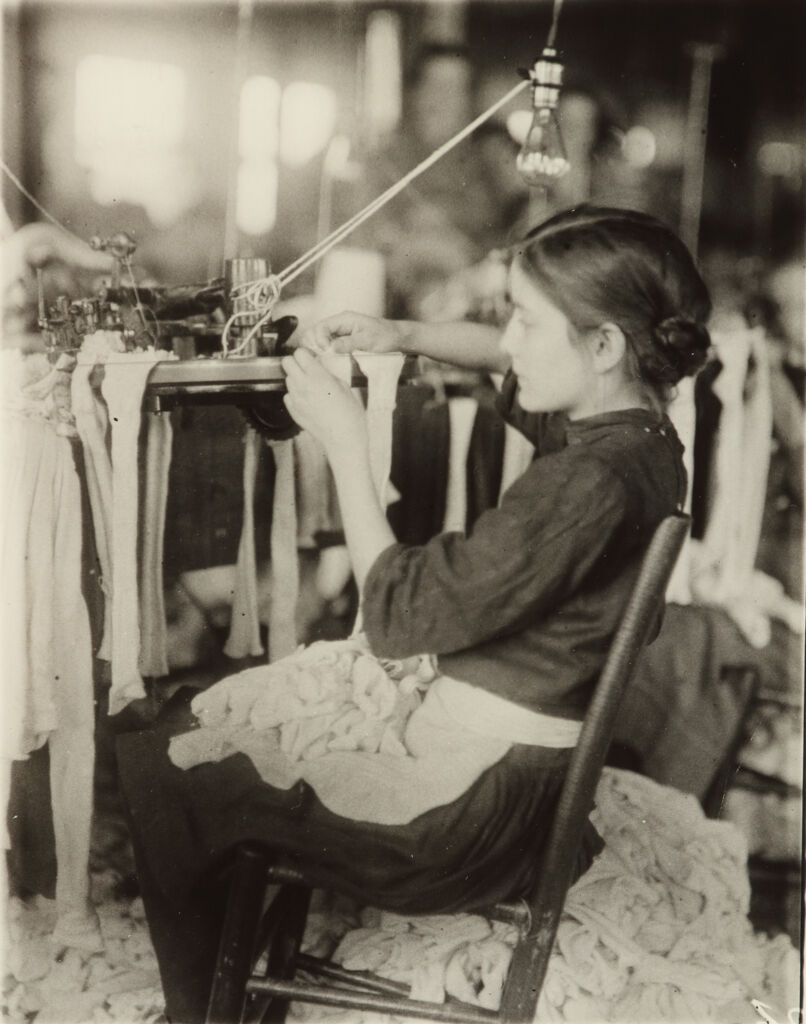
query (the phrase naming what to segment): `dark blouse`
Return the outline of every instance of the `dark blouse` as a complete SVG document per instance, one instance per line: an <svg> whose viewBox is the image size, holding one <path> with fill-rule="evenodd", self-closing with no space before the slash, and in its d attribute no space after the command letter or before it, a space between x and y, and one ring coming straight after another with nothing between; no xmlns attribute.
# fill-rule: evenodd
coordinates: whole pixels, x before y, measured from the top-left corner
<svg viewBox="0 0 806 1024"><path fill-rule="evenodd" d="M374 652L380 657L403 657L422 652L438 654L441 672L538 711L566 718L581 718L652 532L661 520L682 506L686 485L681 445L669 420L643 409L629 409L573 421L563 414L528 414L518 404L516 378L508 373L498 403L501 414L536 446L536 457L527 471L508 489L499 508L483 513L469 534L443 533L421 546L393 545L378 556L365 581L363 604L364 627Z"/></svg>

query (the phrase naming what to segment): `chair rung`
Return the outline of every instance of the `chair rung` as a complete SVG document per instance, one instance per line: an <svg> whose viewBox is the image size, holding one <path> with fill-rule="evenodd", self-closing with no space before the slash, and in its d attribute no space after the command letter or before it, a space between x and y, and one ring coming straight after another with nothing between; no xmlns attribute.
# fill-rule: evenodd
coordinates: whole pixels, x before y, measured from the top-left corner
<svg viewBox="0 0 806 1024"><path fill-rule="evenodd" d="M296 965L299 970L303 970L310 974L327 978L385 994L407 996L410 990L409 986L403 983L383 978L368 972L352 971L333 963L305 954L299 953L296 959Z"/></svg>
<svg viewBox="0 0 806 1024"><path fill-rule="evenodd" d="M529 927L531 914L527 903L523 900L517 903L497 903L485 909L482 915L497 921L509 924L513 924L524 929Z"/></svg>
<svg viewBox="0 0 806 1024"><path fill-rule="evenodd" d="M267 869L267 877L270 883L278 884L307 885L304 873L297 869L286 865L278 864L270 864Z"/></svg>
<svg viewBox="0 0 806 1024"><path fill-rule="evenodd" d="M396 996L367 993L355 993L333 988L274 979L250 979L246 986L247 992L257 992L276 996L284 1000L304 1002L335 1007L379 1012L454 1024L486 1024L500 1019L496 1012L468 1005L430 1003Z"/></svg>

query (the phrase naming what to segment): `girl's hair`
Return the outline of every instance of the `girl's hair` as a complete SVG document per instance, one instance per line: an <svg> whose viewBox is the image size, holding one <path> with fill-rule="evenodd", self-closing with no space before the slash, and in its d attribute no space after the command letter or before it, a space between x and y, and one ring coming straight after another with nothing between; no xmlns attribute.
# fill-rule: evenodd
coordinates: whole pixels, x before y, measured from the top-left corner
<svg viewBox="0 0 806 1024"><path fill-rule="evenodd" d="M585 205L557 214L533 229L516 249L523 263L547 298L562 311L577 330L584 333L610 321L620 327L628 342L628 365L633 375L650 389L650 396L667 401L675 384L683 377L697 372L705 362L710 344L706 323L711 307L708 291L688 250L673 231L651 216L636 211Z"/></svg>

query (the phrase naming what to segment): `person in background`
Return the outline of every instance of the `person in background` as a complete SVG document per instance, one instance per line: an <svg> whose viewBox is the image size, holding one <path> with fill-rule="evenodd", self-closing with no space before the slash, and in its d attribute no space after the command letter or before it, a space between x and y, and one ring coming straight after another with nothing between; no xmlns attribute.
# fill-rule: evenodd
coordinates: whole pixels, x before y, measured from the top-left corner
<svg viewBox="0 0 806 1024"><path fill-rule="evenodd" d="M107 253L95 251L76 237L53 225L41 222L30 222L12 233L2 241L3 335L4 347L42 348L42 339L37 327L37 269L43 271L46 301L52 301L62 293L74 298L91 291L91 282L102 275L111 274L115 260Z"/></svg>
<svg viewBox="0 0 806 1024"><path fill-rule="evenodd" d="M405 727L404 740L416 770L415 737L436 736L431 753L447 760L472 758L491 743L501 744L493 764L481 765L459 797L439 798L440 772L431 771L421 812L402 824L382 824L333 814L304 780L283 791L266 784L243 753L181 770L167 757L168 730L122 736L118 749L122 788L129 807L141 889L165 992L167 1017L185 1023L204 1019L222 922L224 872L236 845L246 839L263 843L311 867L318 881L371 905L401 912L468 910L522 895L534 877L571 752L594 685L650 538L661 520L681 508L686 488L681 446L663 408L677 381L700 368L708 348L709 296L689 254L674 233L652 218L632 211L584 207L559 214L530 231L515 250L509 275L513 314L502 334L486 325L395 322L344 312L314 326L294 354L285 358L288 409L297 422L323 443L335 478L349 553L361 593L364 629L376 657L401 658L428 652L438 657L439 673ZM498 410L536 444L537 457L505 494L501 506L482 514L470 534L442 533L421 546L397 544L372 485L365 411L315 354L328 347L421 353L473 369L506 373ZM599 844L590 831L576 869L581 874Z"/></svg>

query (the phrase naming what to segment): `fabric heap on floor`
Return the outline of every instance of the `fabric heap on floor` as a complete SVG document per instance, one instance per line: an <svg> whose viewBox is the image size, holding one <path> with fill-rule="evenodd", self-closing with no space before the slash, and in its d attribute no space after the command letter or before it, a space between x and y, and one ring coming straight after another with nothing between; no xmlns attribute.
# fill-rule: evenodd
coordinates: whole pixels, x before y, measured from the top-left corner
<svg viewBox="0 0 806 1024"><path fill-rule="evenodd" d="M54 902L38 896L26 902L12 897L6 910L4 945L5 949L2 1019L12 1024L34 1021L38 1023L81 1024L117 1021L127 1024L152 1024L163 1015L164 1005L156 959L151 945L141 899L116 899L115 888L119 880L114 870L93 876L92 896L97 908L103 942L100 951L87 952L55 942L52 935L55 913Z"/></svg>
<svg viewBox="0 0 806 1024"><path fill-rule="evenodd" d="M751 999L766 1005L774 1020L787 1020L787 1009L797 1005L798 956L787 938L754 935L746 917L749 895L742 840L733 826L704 819L694 799L635 775L607 769L599 787L593 820L606 841L605 849L569 894L536 1017L536 1021L634 1022L759 1021ZM120 895L118 873L108 870L93 876L92 894L99 916L105 949L94 953L65 948L51 939L55 903L41 898L9 901L5 917L5 974L2 1016L12 1024L27 1022L154 1024L163 1012L162 994L141 900ZM476 914L406 918L355 905L347 898L317 891L313 897L304 947L315 955L333 955L348 967L363 968L413 984L419 997L438 1001L445 993L488 1006L496 1003L507 968L514 935L511 927L490 923ZM373 1014L293 1004L289 1022L382 1024Z"/></svg>
<svg viewBox="0 0 806 1024"><path fill-rule="evenodd" d="M694 798L631 773L606 769L599 787L592 820L605 841L605 849L569 892L536 1016L537 1021L737 1021L759 1020L750 1000L763 1002L780 1021L798 1001L798 954L786 936L755 935L747 916L750 895L744 840L731 824L706 819ZM339 941L332 959L351 969L367 970L411 985L416 997L439 1001L447 995L494 1008L498 1003L515 936L514 929L471 915L406 918L364 909L360 927L349 930ZM293 1005L291 1021L349 1019L350 1024L372 1024L375 1015ZM333 923L314 915L305 941L321 952L321 934L333 935Z"/></svg>

